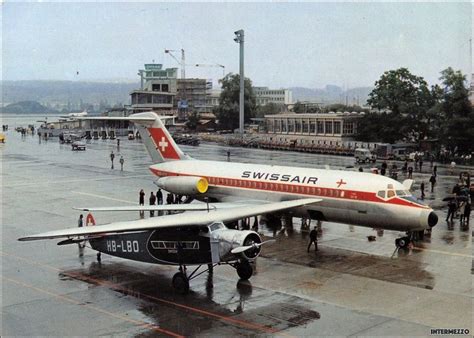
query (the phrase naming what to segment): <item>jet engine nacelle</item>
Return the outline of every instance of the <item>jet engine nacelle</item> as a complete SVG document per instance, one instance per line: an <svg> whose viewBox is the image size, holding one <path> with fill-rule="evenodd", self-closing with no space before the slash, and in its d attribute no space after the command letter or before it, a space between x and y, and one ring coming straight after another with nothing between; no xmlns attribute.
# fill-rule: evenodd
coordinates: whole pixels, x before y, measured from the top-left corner
<svg viewBox="0 0 474 338"><path fill-rule="evenodd" d="M232 255L231 250L239 247L250 246L254 244L260 244L262 241L258 233L251 231L247 230L243 231L224 228L212 232L212 239L219 241L219 255L221 261L225 261L232 257L237 256L233 254ZM261 251L261 246L256 246L238 254L237 255L247 260L252 260L258 257Z"/></svg>
<svg viewBox="0 0 474 338"><path fill-rule="evenodd" d="M193 195L206 193L208 189L208 182L206 178L200 177L179 176L177 177L165 177L161 178L156 181L156 185L160 188L172 193L182 195Z"/></svg>

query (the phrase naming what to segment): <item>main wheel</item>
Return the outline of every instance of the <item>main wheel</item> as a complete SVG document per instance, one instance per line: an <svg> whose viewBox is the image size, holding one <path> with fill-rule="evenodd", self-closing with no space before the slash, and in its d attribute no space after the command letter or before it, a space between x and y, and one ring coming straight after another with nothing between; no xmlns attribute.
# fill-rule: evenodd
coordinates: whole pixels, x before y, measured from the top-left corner
<svg viewBox="0 0 474 338"><path fill-rule="evenodd" d="M243 280L247 280L251 277L253 273L253 269L251 265L250 265L248 261L244 261L246 262L238 263L236 267L236 268L238 276Z"/></svg>
<svg viewBox="0 0 474 338"><path fill-rule="evenodd" d="M408 237L403 237L395 240L395 245L398 247L405 249L408 247L409 243L410 242Z"/></svg>
<svg viewBox="0 0 474 338"><path fill-rule="evenodd" d="M173 276L172 283L173 288L179 293L182 294L187 294L189 291L189 283L188 279L182 272L178 272Z"/></svg>

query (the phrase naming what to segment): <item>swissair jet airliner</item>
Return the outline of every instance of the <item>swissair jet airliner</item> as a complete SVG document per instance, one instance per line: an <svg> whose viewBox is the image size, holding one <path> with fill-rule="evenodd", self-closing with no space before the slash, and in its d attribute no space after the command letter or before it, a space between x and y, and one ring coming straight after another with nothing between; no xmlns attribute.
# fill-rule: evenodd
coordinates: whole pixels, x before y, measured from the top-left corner
<svg viewBox="0 0 474 338"><path fill-rule="evenodd" d="M405 232L409 235L396 239L396 246L401 247L407 246L415 232L429 229L437 224L438 218L432 209L415 198L409 191L412 181L408 180L403 183L381 175L348 171L300 168L296 167L196 160L183 153L173 140L159 116L152 112L145 112L126 117L84 117L78 119L97 119L128 120L134 122L154 163L148 168L158 177L156 184L164 190L177 194L191 196L198 200L211 202L182 205L147 207L126 207L82 208L87 211L154 210L168 210L187 211L183 213L127 222L110 223L105 225L53 231L21 238L21 240L68 238L60 244L76 243L88 239L94 249L116 256L153 263L180 265L180 271L173 280L174 287L187 289L190 278L185 271L185 264L228 263L235 267L241 278L250 278L251 268L248 262L258 256L262 243L258 233L251 231L238 231L225 228L223 222L264 214L288 214L314 219ZM186 259L185 253L193 250L198 250Z"/></svg>

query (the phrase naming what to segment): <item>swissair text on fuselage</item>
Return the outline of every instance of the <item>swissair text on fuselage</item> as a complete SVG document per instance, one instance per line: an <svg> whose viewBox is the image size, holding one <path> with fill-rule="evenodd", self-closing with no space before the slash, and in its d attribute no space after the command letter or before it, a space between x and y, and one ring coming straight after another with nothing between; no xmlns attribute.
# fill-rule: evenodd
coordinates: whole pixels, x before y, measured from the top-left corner
<svg viewBox="0 0 474 338"><path fill-rule="evenodd" d="M241 175L242 178L263 179L263 180L276 181L295 183L308 184L316 184L318 178L310 176L304 176L284 174L274 173L257 172L251 171L244 171Z"/></svg>

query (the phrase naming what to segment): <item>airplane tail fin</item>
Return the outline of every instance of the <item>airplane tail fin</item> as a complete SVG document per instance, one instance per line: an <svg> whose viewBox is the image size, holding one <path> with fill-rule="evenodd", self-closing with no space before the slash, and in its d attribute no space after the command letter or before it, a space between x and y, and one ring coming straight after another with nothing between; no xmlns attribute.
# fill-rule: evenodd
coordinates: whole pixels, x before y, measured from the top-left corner
<svg viewBox="0 0 474 338"><path fill-rule="evenodd" d="M135 124L150 155L154 163L159 163L168 161L189 159L189 156L185 155L175 142L163 123L162 119L167 117L159 117L155 112L146 112L133 115L129 117L150 117L153 122L142 122L139 120L132 120Z"/></svg>
<svg viewBox="0 0 474 338"><path fill-rule="evenodd" d="M77 117L78 120L115 120L130 121L134 123L139 131L139 132L148 152L154 163L160 163L168 161L190 159L190 157L182 152L182 151L177 145L163 123L162 119L170 118L172 117L160 117L154 112L144 112L125 117Z"/></svg>

